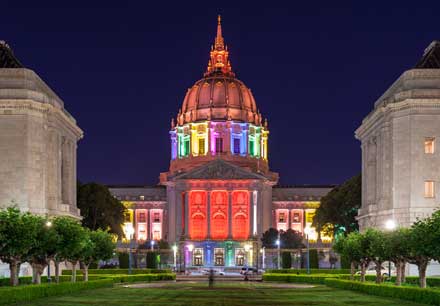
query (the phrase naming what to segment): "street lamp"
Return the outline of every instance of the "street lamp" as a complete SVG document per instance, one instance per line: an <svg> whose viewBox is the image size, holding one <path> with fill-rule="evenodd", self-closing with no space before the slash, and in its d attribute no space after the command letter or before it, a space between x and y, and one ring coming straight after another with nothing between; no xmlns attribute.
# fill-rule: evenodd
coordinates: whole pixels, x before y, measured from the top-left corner
<svg viewBox="0 0 440 306"><path fill-rule="evenodd" d="M155 250L154 249L155 241L153 240L152 239L150 245L151 243L151 251Z"/></svg>
<svg viewBox="0 0 440 306"><path fill-rule="evenodd" d="M174 270L177 271L177 263L176 259L177 251L177 245L174 245L172 246L174 258Z"/></svg>
<svg viewBox="0 0 440 306"><path fill-rule="evenodd" d="M248 244L247 243L244 247L246 254L246 266L249 266L249 262L248 258L249 254L248 254L251 248L252 247Z"/></svg>
<svg viewBox="0 0 440 306"><path fill-rule="evenodd" d="M47 282L50 283L51 283L51 277L50 266L51 262L49 258L47 260L48 264L47 273ZM52 222L49 220L47 220L45 224L45 225L47 228L51 228L52 226Z"/></svg>
<svg viewBox="0 0 440 306"><path fill-rule="evenodd" d="M385 226L386 230L391 231L395 230L396 226L396 222L392 219L388 219L385 223ZM388 273L389 279L391 282L391 260L388 260Z"/></svg>
<svg viewBox="0 0 440 306"><path fill-rule="evenodd" d="M280 268L280 238L279 240L280 234L278 234L278 240L277 238L276 243L278 251L278 255L277 266L279 270Z"/></svg>
<svg viewBox="0 0 440 306"><path fill-rule="evenodd" d="M261 247L263 248L260 250L262 254L262 269L265 270L265 247Z"/></svg>
<svg viewBox="0 0 440 306"><path fill-rule="evenodd" d="M126 239L129 239L129 274L132 274L132 260L133 262L132 253L132 247L133 239L134 229L132 226L128 226L127 224L126 229Z"/></svg>
<svg viewBox="0 0 440 306"><path fill-rule="evenodd" d="M304 228L304 232L306 236L307 255L306 257L307 263L307 274L310 274L310 259L309 244L309 240L310 228L306 227Z"/></svg>
<svg viewBox="0 0 440 306"><path fill-rule="evenodd" d="M189 252L189 261L191 267L192 265L192 254L194 247L194 245L193 244L189 244L188 246L187 244L187 248ZM185 269L185 274L186 272L186 267ZM186 266L186 262L185 263L185 268ZM186 261L186 257L185 260Z"/></svg>

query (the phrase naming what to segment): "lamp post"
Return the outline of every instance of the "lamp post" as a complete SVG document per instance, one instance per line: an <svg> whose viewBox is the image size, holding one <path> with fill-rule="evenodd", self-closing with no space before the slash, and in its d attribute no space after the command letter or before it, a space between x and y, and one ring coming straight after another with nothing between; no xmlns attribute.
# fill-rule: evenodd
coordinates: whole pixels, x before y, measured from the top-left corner
<svg viewBox="0 0 440 306"><path fill-rule="evenodd" d="M396 226L396 222L392 219L390 219L386 221L385 226L386 230L391 231L395 230ZM391 260L388 260L388 273L389 279L391 282Z"/></svg>
<svg viewBox="0 0 440 306"><path fill-rule="evenodd" d="M154 249L155 241L153 240L152 239L150 245L151 243L151 251L155 250Z"/></svg>
<svg viewBox="0 0 440 306"><path fill-rule="evenodd" d="M310 229L306 227L305 229L304 227L304 232L306 236L306 241L307 251L306 255L307 265L307 274L310 274L310 256L309 241L309 237Z"/></svg>
<svg viewBox="0 0 440 306"><path fill-rule="evenodd" d="M194 245L193 244L189 244L187 247L187 248L189 252L189 257L190 261L189 262L191 263L190 266L192 266L192 257L192 252L194 248ZM185 263L185 274L186 272L186 262ZM185 260L186 261L186 257Z"/></svg>
<svg viewBox="0 0 440 306"><path fill-rule="evenodd" d="M126 238L129 239L129 251L128 249L129 257L129 269L128 273L131 274L132 274L132 260L133 262L132 253L132 247L134 230L132 226L126 226Z"/></svg>
<svg viewBox="0 0 440 306"><path fill-rule="evenodd" d="M176 258L177 252L177 245L173 245L172 250L173 248L174 262L174 270L177 271L177 262Z"/></svg>
<svg viewBox="0 0 440 306"><path fill-rule="evenodd" d="M47 273L47 282L50 283L51 283L51 275L50 268L51 260L49 259L47 259L48 264ZM45 225L47 228L51 228L52 226L52 222L49 220L47 220Z"/></svg>
<svg viewBox="0 0 440 306"><path fill-rule="evenodd" d="M262 269L265 270L265 247L262 247L261 251L262 255Z"/></svg>
<svg viewBox="0 0 440 306"><path fill-rule="evenodd" d="M280 269L280 233L278 233L278 240L277 238L276 243L278 251L277 257L278 255L277 262L277 268Z"/></svg>
<svg viewBox="0 0 440 306"><path fill-rule="evenodd" d="M248 261L249 252L251 248L252 247L248 244L247 243L244 247L246 254L246 267L249 266L249 259Z"/></svg>

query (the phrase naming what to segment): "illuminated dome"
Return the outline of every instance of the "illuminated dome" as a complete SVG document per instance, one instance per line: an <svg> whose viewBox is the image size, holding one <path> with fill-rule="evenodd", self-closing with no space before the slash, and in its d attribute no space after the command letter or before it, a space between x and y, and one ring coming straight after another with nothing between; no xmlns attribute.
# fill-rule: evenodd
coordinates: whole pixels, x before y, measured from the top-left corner
<svg viewBox="0 0 440 306"><path fill-rule="evenodd" d="M250 89L244 83L237 79L232 71L231 65L228 58L229 54L227 47L222 36L221 21L219 16L215 45L211 47L210 58L207 70L203 78L195 83L192 87L188 89L178 116L177 121L179 125L187 123L205 120L230 120L260 124L262 119L260 114L256 106L255 100Z"/></svg>
<svg viewBox="0 0 440 306"><path fill-rule="evenodd" d="M172 119L170 132L171 150L170 173L177 173L181 174L216 159L221 159L240 167L249 169L255 172L269 173L268 158L268 131L267 120L263 121L250 89L241 81L236 78L229 60L229 52L222 35L221 20L219 15L215 41L210 51L210 57L206 71L202 79L198 80L187 92L177 116L177 121Z"/></svg>

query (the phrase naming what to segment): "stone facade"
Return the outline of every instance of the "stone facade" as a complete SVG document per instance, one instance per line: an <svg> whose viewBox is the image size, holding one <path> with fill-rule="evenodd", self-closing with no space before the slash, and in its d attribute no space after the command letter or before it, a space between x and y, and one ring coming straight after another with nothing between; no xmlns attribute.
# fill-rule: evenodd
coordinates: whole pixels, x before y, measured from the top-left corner
<svg viewBox="0 0 440 306"><path fill-rule="evenodd" d="M79 213L76 204L76 160L77 142L83 135L74 118L65 110L63 101L43 82L35 72L18 65L11 65L12 53L6 43L0 42L0 51L5 51L9 58L2 57L3 64L0 69L0 207L6 207L14 204L22 210L38 214L57 215L68 215L79 218Z"/></svg>
<svg viewBox="0 0 440 306"><path fill-rule="evenodd" d="M361 141L362 155L362 206L358 214L358 219L361 231L369 227L384 228L387 220L394 220L398 226L409 226L419 218L427 217L436 209L440 208L438 200L440 196L439 190L440 174L438 170L440 163L440 154L437 144L440 137L440 71L437 60L440 49L438 42L433 42L425 52L424 56L415 68L404 72L394 83L375 103L373 111L363 120L362 124L356 131L356 138Z"/></svg>

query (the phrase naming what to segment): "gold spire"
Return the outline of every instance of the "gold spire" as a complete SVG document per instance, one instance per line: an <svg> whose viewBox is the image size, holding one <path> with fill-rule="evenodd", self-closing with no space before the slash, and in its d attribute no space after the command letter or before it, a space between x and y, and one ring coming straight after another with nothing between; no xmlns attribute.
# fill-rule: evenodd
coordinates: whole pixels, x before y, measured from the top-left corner
<svg viewBox="0 0 440 306"><path fill-rule="evenodd" d="M228 58L229 54L227 47L225 49L224 39L222 35L221 18L218 14L217 34L216 34L214 46L211 47L210 60L208 64L207 71L204 75L217 71L219 71L225 74L229 74L234 75L231 68L230 62Z"/></svg>
<svg viewBox="0 0 440 306"><path fill-rule="evenodd" d="M221 15L219 15L218 16L217 34L216 36L215 43L215 48L223 50L224 48L224 40L222 36L221 18Z"/></svg>

